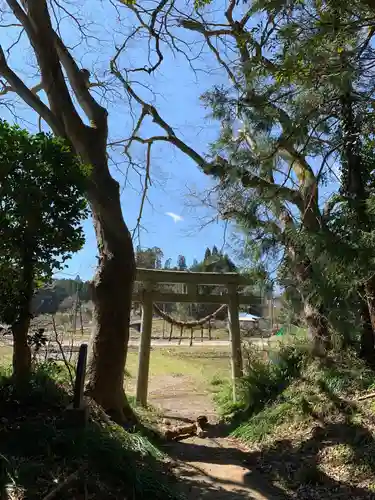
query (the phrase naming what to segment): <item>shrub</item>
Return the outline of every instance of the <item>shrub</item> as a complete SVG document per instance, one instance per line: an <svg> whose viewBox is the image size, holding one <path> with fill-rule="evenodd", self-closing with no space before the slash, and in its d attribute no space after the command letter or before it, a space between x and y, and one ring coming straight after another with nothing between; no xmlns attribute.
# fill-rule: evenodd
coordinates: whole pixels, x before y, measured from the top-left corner
<svg viewBox="0 0 375 500"><path fill-rule="evenodd" d="M298 377L309 356L309 351L306 344L298 342L292 344L280 345L278 349L267 352L267 358L263 359L259 351L251 346L244 349L244 362L246 369L244 376L239 382L237 390L239 397L236 403L232 403L232 390L227 383L220 392L216 395L215 400L219 407L221 414L225 416L234 413L240 413L242 418L250 415L261 410L268 402L275 400L280 393L289 385L291 381Z"/></svg>

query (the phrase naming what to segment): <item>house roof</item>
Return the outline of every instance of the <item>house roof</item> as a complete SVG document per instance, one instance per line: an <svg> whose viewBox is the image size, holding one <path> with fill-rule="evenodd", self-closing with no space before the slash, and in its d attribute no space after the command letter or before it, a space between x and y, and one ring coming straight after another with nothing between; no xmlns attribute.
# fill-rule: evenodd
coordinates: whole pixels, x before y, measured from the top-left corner
<svg viewBox="0 0 375 500"><path fill-rule="evenodd" d="M239 321L256 321L260 319L260 317L247 313L239 313Z"/></svg>

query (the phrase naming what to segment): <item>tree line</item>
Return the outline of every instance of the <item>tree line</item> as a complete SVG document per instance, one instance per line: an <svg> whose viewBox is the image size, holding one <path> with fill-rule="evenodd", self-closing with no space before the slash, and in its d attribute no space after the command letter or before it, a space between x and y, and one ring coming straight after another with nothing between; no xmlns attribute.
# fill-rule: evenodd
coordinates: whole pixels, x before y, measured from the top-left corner
<svg viewBox="0 0 375 500"><path fill-rule="evenodd" d="M232 272L238 272L238 268L226 253L221 252L215 244L212 248L206 248L203 258L199 261L195 258L189 266L185 255L179 255L173 264L172 258L165 259L162 249L155 247L142 249L138 247L136 251L136 266L148 269L156 269L203 272L215 272L219 273ZM76 304L88 302L92 300L90 285L90 281L82 281L78 275L75 279L54 279L46 285L36 290L33 297L31 309L35 316L43 314L54 314L58 312L72 311ZM165 303L160 305L165 312L174 313L178 316L192 317L197 319L212 313L217 307L211 304L177 304ZM261 292L257 289L250 290L254 295L254 305L250 310L255 314L261 315ZM219 293L222 288L206 285L201 287L200 293ZM168 291L180 292L180 284L172 285L159 285L159 288ZM222 319L227 313L223 312Z"/></svg>

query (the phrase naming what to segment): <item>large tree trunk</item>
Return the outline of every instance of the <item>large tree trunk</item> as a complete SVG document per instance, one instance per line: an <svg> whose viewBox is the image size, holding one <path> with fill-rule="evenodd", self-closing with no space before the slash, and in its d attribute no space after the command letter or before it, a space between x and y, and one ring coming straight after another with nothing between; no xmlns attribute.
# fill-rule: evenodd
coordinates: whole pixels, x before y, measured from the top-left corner
<svg viewBox="0 0 375 500"><path fill-rule="evenodd" d="M17 77L7 64L6 58L0 52L0 73L23 100L35 110L49 125L55 134L69 141L77 155L92 168L87 188L87 196L91 206L99 251L99 266L93 282L93 296L95 305L94 326L91 343L92 351L89 361L87 391L119 422L124 422L126 417L134 417L124 395L123 384L129 329L132 285L135 271L135 262L131 237L122 215L118 183L111 177L108 166L106 150L108 139L108 113L91 95L86 73L82 71L58 34L53 29L47 0L23 2L24 10L15 2L7 2L16 17L23 27L33 49L41 75L41 85L45 92L49 103L48 107ZM80 118L82 110L86 119ZM74 101L78 102L80 109L76 106Z"/></svg>
<svg viewBox="0 0 375 500"><path fill-rule="evenodd" d="M309 300L304 300L304 315L308 330L308 337L312 340L314 353L323 355L327 349L331 348L331 342L328 321L321 308L316 307L315 305L311 304Z"/></svg>
<svg viewBox="0 0 375 500"><path fill-rule="evenodd" d="M370 313L370 307L368 303L365 299L362 299L361 308L361 326L360 349L360 356L371 366L375 366L375 356L374 333L372 319Z"/></svg>
<svg viewBox="0 0 375 500"><path fill-rule="evenodd" d="M371 231L372 227L367 211L366 203L368 199L368 193L366 190L366 184L368 177L365 164L362 156L360 139L361 135L361 131L358 119L355 113L355 108L354 104L355 100L353 90L350 83L341 97L342 118L343 124L344 152L345 161L342 178L341 192L347 196L348 204L350 208L355 216L355 226L365 232ZM375 346L374 342L375 320L375 278L371 278L364 286L359 288L359 293L364 297L361 309L362 328L361 337L360 354L370 365L375 366Z"/></svg>
<svg viewBox="0 0 375 500"><path fill-rule="evenodd" d="M13 375L16 386L21 386L26 383L27 383L30 378L31 372L31 350L28 341L28 332L30 323L30 319L22 320L12 327L13 339Z"/></svg>
<svg viewBox="0 0 375 500"><path fill-rule="evenodd" d="M106 164L94 165L91 183L88 190L88 196L91 206L99 253L99 266L92 282L93 300L95 305L94 320L88 369L88 379L87 390L97 403L101 405L112 418L119 423L135 423L135 418L126 398L123 387L128 343L133 282L135 274L135 259L131 235L124 221L121 210L119 185L111 176Z"/></svg>
<svg viewBox="0 0 375 500"><path fill-rule="evenodd" d="M371 366L375 366L375 338L374 334L375 328L375 278L371 278L362 289L362 295L366 297L363 300L363 304L361 317L362 321L362 326L360 350L360 356Z"/></svg>
<svg viewBox="0 0 375 500"><path fill-rule="evenodd" d="M18 387L28 382L31 375L31 350L28 341L28 335L31 318L31 304L34 288L33 244L32 240L33 236L29 237L27 233L27 228L28 222L25 220L25 231L21 261L22 271L19 294L18 317L17 321L12 325L13 343L13 376Z"/></svg>
<svg viewBox="0 0 375 500"><path fill-rule="evenodd" d="M371 326L372 324L373 331L375 331L375 277L373 277L366 283L365 288L367 303L370 320Z"/></svg>
<svg viewBox="0 0 375 500"><path fill-rule="evenodd" d="M298 247L285 231L284 236L284 242L290 262L290 268L293 275L293 280L296 280L302 296L304 316L308 330L308 337L312 340L314 354L323 355L327 349L332 347L331 337L328 320L324 310L323 305L319 306L314 304L309 298L308 292L306 292L306 284L308 284L307 289L311 288L314 281L314 270L312 261L308 256L303 246ZM320 214L318 207L317 188L312 182L312 186L309 191L311 194L309 203L305 201L306 209L303 214L304 216L303 220L305 228L312 232L320 230L319 221ZM294 229L294 223L290 214L287 210L283 210L280 214L280 220L284 229Z"/></svg>

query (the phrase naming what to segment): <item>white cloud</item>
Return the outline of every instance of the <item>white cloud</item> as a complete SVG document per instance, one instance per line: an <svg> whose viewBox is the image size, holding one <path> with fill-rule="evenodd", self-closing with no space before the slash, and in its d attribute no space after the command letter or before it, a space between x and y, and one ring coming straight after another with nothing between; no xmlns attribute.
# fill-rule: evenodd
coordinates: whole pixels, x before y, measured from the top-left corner
<svg viewBox="0 0 375 500"><path fill-rule="evenodd" d="M166 212L165 214L173 219L175 223L180 222L184 220L182 216L179 215L172 212Z"/></svg>

